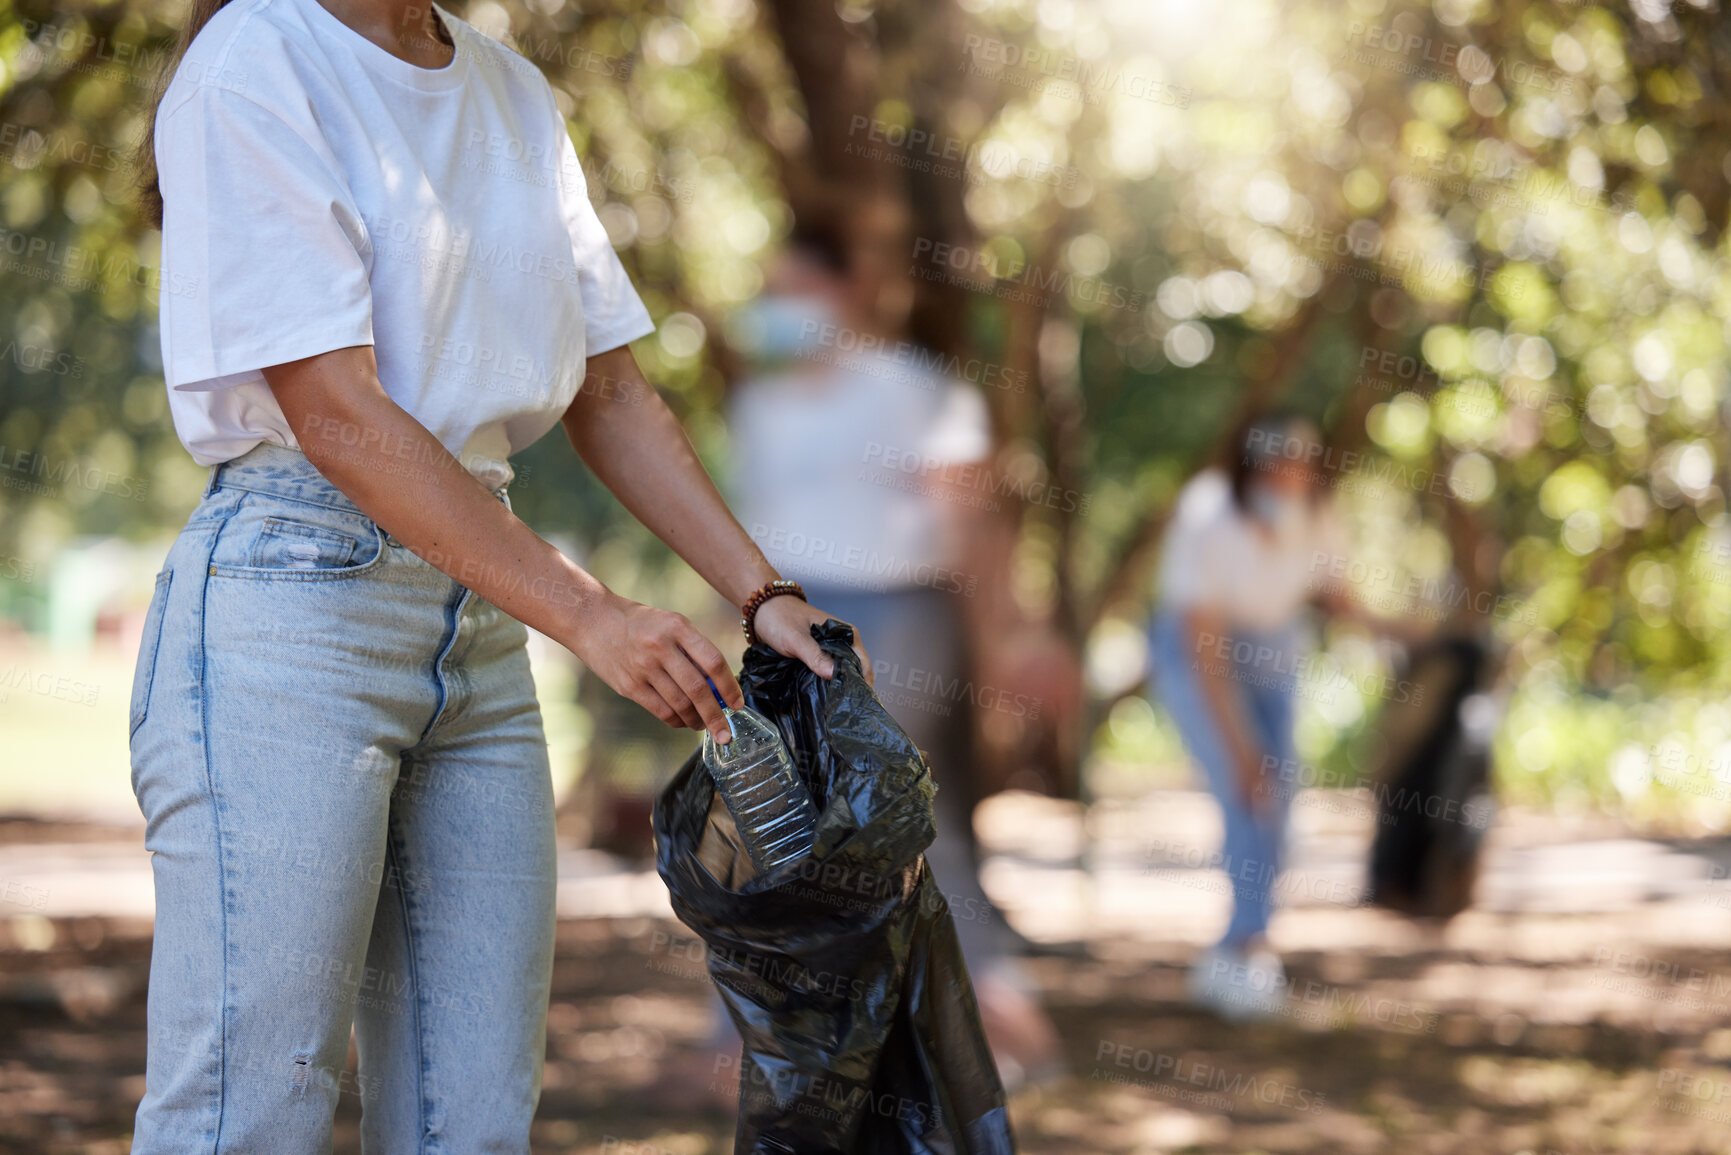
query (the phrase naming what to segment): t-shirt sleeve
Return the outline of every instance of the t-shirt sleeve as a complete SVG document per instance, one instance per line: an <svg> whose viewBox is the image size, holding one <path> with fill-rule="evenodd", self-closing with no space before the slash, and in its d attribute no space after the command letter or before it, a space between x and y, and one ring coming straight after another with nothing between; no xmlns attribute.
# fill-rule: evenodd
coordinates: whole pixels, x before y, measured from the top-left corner
<svg viewBox="0 0 1731 1155"><path fill-rule="evenodd" d="M922 452L926 461L950 465L972 464L986 459L990 452L990 419L984 398L970 385L940 379L938 386L940 392L937 410L923 437Z"/></svg>
<svg viewBox="0 0 1731 1155"><path fill-rule="evenodd" d="M548 98L558 125L562 154L559 184L563 213L571 236L574 260L582 299L586 335L585 356L594 356L656 331L654 323L632 283L588 197L585 179L570 135L548 89Z"/></svg>
<svg viewBox="0 0 1731 1155"><path fill-rule="evenodd" d="M202 86L161 119L154 137L164 203L161 316L165 377L172 388L192 391L218 389L254 378L259 369L337 349L373 343L367 236L359 211L329 149L251 99L215 86Z"/></svg>

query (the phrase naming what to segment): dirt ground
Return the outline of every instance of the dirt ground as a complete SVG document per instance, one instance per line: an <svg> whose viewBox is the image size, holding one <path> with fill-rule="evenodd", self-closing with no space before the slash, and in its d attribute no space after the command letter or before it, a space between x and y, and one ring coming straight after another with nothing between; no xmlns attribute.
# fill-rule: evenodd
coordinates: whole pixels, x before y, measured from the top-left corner
<svg viewBox="0 0 1731 1155"><path fill-rule="evenodd" d="M1444 930L1417 929L1388 915L1334 904L1293 910L1282 943L1294 993L1286 1015L1256 1027L1229 1026L1184 1004L1185 963L1193 950L1150 919L1101 918L1102 933L1036 955L1030 963L1064 1039L1067 1076L1016 1094L1010 1104L1021 1150L1039 1155L1296 1152L1497 1155L1609 1152L1672 1155L1731 1151L1731 962L1717 932L1725 900L1657 890L1609 909L1475 909ZM654 1093L658 1075L679 1062L702 1069L708 985L692 935L670 919L591 916L560 920L544 1093L532 1141L537 1154L698 1155L731 1150L731 1119L694 1109L672 1109ZM148 919L32 913L24 890L0 918L0 1152L24 1155L124 1153L143 1080ZM341 1095L335 1151L357 1153L358 1096ZM50 836L61 848L106 834L60 826ZM1628 881L1597 882L1577 865L1574 877L1595 896ZM0 843L39 835L0 822ZM1724 856L1718 844L1689 849L1704 861Z"/></svg>

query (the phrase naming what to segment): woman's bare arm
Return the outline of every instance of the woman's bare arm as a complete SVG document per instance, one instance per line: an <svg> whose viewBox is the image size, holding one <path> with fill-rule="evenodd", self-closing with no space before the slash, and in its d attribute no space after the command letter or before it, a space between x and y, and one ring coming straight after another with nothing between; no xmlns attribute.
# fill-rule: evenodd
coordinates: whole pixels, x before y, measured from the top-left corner
<svg viewBox="0 0 1731 1155"><path fill-rule="evenodd" d="M1195 607L1184 612L1183 621L1191 659L1200 674L1200 685L1215 726L1233 762L1242 798L1250 809L1260 809L1263 804L1260 788L1264 781L1263 761L1264 752L1256 740L1244 707L1244 697L1231 682L1231 660L1214 657L1220 651L1231 652L1230 624L1225 614L1205 607Z"/></svg>
<svg viewBox="0 0 1731 1155"><path fill-rule="evenodd" d="M722 654L685 617L621 598L535 533L474 479L425 427L387 395L379 381L372 346L356 346L264 369L264 376L306 455L315 467L365 513L417 555L507 613L565 645L610 686L669 724L709 730L724 741L729 730L703 679L710 676L732 706L743 698ZM719 559L704 558L710 571L739 570L729 589L756 572L741 564L737 545ZM662 463L651 452L638 459L637 467L648 474L681 473L684 462ZM675 504L694 501L680 486L669 486L665 499ZM673 525L689 535L687 522L675 518ZM707 495L699 492L695 503L706 509Z"/></svg>
<svg viewBox="0 0 1731 1155"><path fill-rule="evenodd" d="M589 357L585 382L562 420L568 438L580 457L635 518L670 546L727 600L738 606L756 589L779 576L731 513L696 454L680 422L644 378L628 346ZM824 677L833 674L833 663L810 635L810 626L831 616L797 599L782 596L766 602L758 612L755 628L764 642L782 654L798 658ZM868 680L872 668L862 647L855 645Z"/></svg>

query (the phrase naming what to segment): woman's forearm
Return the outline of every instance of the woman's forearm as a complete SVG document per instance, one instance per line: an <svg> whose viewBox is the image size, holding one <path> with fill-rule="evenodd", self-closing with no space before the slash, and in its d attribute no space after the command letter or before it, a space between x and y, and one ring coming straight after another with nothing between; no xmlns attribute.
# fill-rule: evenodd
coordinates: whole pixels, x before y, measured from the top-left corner
<svg viewBox="0 0 1731 1155"><path fill-rule="evenodd" d="M730 705L743 703L739 687L721 652L683 616L634 603L615 594L530 529L469 474L426 428L388 397L378 380L372 347L354 347L266 369L265 377L309 460L366 514L418 556L510 615L566 646L607 684L669 724L709 730L720 742L728 740L729 727L709 690L713 684Z"/></svg>
<svg viewBox="0 0 1731 1155"><path fill-rule="evenodd" d="M719 593L735 605L743 603L756 588L779 576L731 513L673 413L645 379L627 346L588 358L585 384L561 421L577 454L635 518L666 543Z"/></svg>
<svg viewBox="0 0 1731 1155"><path fill-rule="evenodd" d="M1238 765L1241 775L1259 764L1262 753L1254 739L1244 708L1242 695L1238 693L1231 681L1230 659L1217 662L1213 655L1222 639L1226 640L1225 650L1230 654L1231 644L1224 615L1206 610L1194 609L1184 613L1183 619L1192 661L1201 675L1199 687L1227 751Z"/></svg>
<svg viewBox="0 0 1731 1155"><path fill-rule="evenodd" d="M387 395L378 380L371 346L349 348L265 369L265 377L309 461L368 516L417 555L513 617L569 646L581 632L583 621L611 596L601 583L535 533L481 485L429 431Z"/></svg>

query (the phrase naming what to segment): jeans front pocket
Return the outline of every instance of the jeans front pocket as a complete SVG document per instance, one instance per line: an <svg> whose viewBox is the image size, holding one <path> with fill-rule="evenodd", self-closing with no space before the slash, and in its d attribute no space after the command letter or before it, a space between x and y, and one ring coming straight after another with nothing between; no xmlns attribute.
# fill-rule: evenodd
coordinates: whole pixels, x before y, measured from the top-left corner
<svg viewBox="0 0 1731 1155"><path fill-rule="evenodd" d="M131 692L129 719L129 736L137 731L147 713L157 658L162 636L164 614L173 578L173 569L166 568L156 576L155 586L145 619Z"/></svg>
<svg viewBox="0 0 1731 1155"><path fill-rule="evenodd" d="M359 543L356 537L328 529L281 518L267 518L253 546L250 563L253 568L288 569L305 571L339 569L347 566Z"/></svg>
<svg viewBox="0 0 1731 1155"><path fill-rule="evenodd" d="M371 520L358 513L336 510L273 495L249 494L219 532L209 565L210 575L254 580L307 581L340 579L366 573L383 560L389 550L383 534Z"/></svg>

